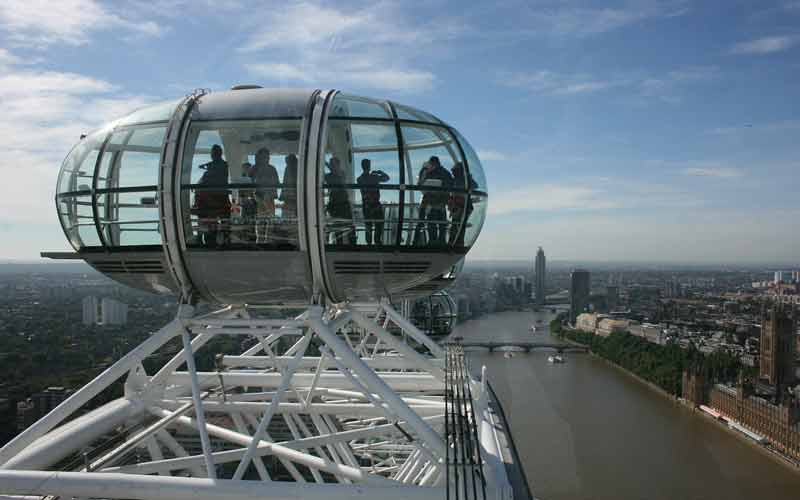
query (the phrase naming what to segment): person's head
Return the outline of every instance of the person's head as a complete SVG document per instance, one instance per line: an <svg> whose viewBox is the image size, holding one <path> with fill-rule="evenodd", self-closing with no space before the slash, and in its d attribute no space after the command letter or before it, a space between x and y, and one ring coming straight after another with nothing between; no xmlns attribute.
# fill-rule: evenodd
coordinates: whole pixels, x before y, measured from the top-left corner
<svg viewBox="0 0 800 500"><path fill-rule="evenodd" d="M332 173L336 174L337 175L341 175L342 173L341 165L340 161L337 156L336 158L335 156L330 159L329 163L329 167Z"/></svg>
<svg viewBox="0 0 800 500"><path fill-rule="evenodd" d="M441 165L438 156L435 156L435 155L430 157L429 162L430 163L432 167L440 167Z"/></svg>
<svg viewBox="0 0 800 500"><path fill-rule="evenodd" d="M371 169L371 162L370 160L365 158L366 159L362 159L361 164L362 169L364 173L369 173Z"/></svg>
<svg viewBox="0 0 800 500"><path fill-rule="evenodd" d="M252 174L252 165L248 162L243 162L242 165L242 175L245 176L251 176Z"/></svg>
<svg viewBox="0 0 800 500"><path fill-rule="evenodd" d="M285 157L285 163L287 167L295 168L298 164L298 159L296 155L294 154L290 154Z"/></svg>
<svg viewBox="0 0 800 500"><path fill-rule="evenodd" d="M259 149L256 153L255 157L255 161L257 165L263 165L269 162L270 158L270 150L264 147Z"/></svg>
<svg viewBox="0 0 800 500"><path fill-rule="evenodd" d="M222 158L223 151L221 146L217 144L214 144L211 149L211 153L210 154L213 161L220 161Z"/></svg>

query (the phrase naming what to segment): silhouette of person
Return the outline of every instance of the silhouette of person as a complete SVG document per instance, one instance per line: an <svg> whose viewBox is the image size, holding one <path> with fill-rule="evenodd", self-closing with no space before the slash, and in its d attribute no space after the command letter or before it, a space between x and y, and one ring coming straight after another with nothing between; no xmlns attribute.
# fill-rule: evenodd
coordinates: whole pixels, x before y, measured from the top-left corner
<svg viewBox="0 0 800 500"><path fill-rule="evenodd" d="M447 220L446 207L449 197L449 190L453 183L453 176L441 164L438 156L431 156L421 169L418 180L418 185L424 190L420 206L420 219L427 221L428 244L433 245L444 245L446 234L444 226Z"/></svg>
<svg viewBox="0 0 800 500"><path fill-rule="evenodd" d="M266 148L260 148L256 153L255 158L255 162L251 170L251 176L256 187L255 191L256 207L256 222L255 226L256 234L256 243L266 243L268 240L268 231L271 220L275 215L275 201L278 196L278 187L280 183L277 171L275 167L269 163L270 159L270 151Z"/></svg>
<svg viewBox="0 0 800 500"><path fill-rule="evenodd" d="M283 216L286 218L295 218L297 215L297 178L298 158L295 154L290 154L285 157L285 167L281 193L279 199L283 204Z"/></svg>
<svg viewBox="0 0 800 500"><path fill-rule="evenodd" d="M223 151L220 145L214 144L210 151L211 161L198 167L205 170L198 183L203 186L195 192L195 212L198 216L199 234L202 245L208 247L215 247L219 244L217 240L219 231L225 240L227 236L227 229L219 230L220 224L227 224L230 214L231 206L227 189L222 187L227 185L229 172L228 163L222 159Z"/></svg>
<svg viewBox="0 0 800 500"><path fill-rule="evenodd" d="M339 219L330 224L333 228L338 228L331 231L334 235L334 242L341 245L345 243L345 235L347 235L347 244L356 245L356 237L354 229L352 225L352 209L345 184L345 176L339 158L333 156L327 165L330 171L329 173L325 174L324 181L329 190L329 199L326 208L329 216L334 219ZM349 225L349 229L345 228Z"/></svg>
<svg viewBox="0 0 800 500"><path fill-rule="evenodd" d="M450 194L448 202L448 207L450 211L451 222L449 236L450 243L459 246L464 246L464 235L466 226L474 207L469 193L462 193L454 192ZM469 192L479 187L470 174L465 181L465 170L462 162L457 162L451 169L453 180L453 189L462 189L466 187ZM463 219L464 224L463 229L460 223Z"/></svg>
<svg viewBox="0 0 800 500"><path fill-rule="evenodd" d="M357 184L362 187L360 188L363 205L366 233L366 241L369 246L374 242L380 246L383 242L384 218L384 210L380 200L380 191L378 187L380 183L388 182L389 178L387 174L380 170L371 171L371 162L368 158L361 161L362 173L357 179Z"/></svg>

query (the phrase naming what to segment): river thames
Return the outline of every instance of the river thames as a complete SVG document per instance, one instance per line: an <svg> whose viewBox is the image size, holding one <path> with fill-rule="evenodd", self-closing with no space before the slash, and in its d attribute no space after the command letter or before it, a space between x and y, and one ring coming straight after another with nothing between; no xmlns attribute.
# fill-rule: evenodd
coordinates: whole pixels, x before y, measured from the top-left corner
<svg viewBox="0 0 800 500"><path fill-rule="evenodd" d="M725 430L673 402L599 359L587 354L566 353L566 364L547 363L548 351L520 352L507 359L502 352L488 353L484 350L473 350L469 355L473 370L485 364L492 385L501 401L534 496L541 500L667 500L755 500L797 500L800 496L800 473L779 463ZM551 313L509 312L495 314L460 324L453 333L467 340L552 340L548 330ZM530 326L538 320L537 332L530 332Z"/></svg>

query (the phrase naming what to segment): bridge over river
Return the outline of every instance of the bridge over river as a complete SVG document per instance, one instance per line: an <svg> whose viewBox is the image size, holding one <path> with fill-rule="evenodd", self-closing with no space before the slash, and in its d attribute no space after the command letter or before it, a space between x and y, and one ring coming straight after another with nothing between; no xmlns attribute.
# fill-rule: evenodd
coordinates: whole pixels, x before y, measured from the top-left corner
<svg viewBox="0 0 800 500"><path fill-rule="evenodd" d="M536 349L547 349L554 350L560 353L567 352L588 352L587 348L579 345L554 342L520 341L474 341L470 340L466 341L452 340L444 343L446 345L450 344L463 346L464 348L473 347L485 348L492 352L497 349L502 348L517 348L529 352Z"/></svg>

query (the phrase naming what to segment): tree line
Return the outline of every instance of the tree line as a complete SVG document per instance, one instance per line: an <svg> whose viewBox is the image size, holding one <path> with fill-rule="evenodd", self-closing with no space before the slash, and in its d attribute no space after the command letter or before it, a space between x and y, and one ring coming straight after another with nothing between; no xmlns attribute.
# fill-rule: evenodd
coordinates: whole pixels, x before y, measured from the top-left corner
<svg viewBox="0 0 800 500"><path fill-rule="evenodd" d="M655 344L626 332L613 332L606 338L588 332L562 327L562 318L557 318L549 325L552 333L587 346L593 353L615 364L656 385L671 394L678 396L682 395L682 375L685 370L704 375L707 381L714 383L729 383L737 380L742 367L738 357L727 352L719 351L706 355L699 351L691 342L687 348L682 348L678 343L671 341L664 345Z"/></svg>

